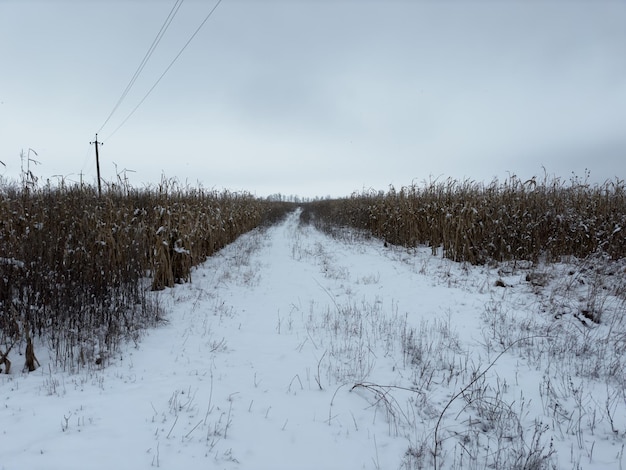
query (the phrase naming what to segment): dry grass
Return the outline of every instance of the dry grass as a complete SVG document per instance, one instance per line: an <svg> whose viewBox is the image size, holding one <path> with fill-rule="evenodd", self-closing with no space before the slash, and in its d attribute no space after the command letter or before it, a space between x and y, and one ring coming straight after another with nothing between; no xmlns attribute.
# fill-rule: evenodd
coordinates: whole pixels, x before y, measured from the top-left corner
<svg viewBox="0 0 626 470"><path fill-rule="evenodd" d="M93 187L66 186L23 189L8 185L0 189L0 355L17 338L20 349L27 345L27 338L46 339L58 365L73 369L88 364L102 364L115 350L122 339L136 339L139 330L160 320L159 305L148 299L146 290L160 290L191 279L192 268L245 232L277 218L290 208L286 203L263 201L246 194L181 187L173 180L163 180L159 186L142 190L111 188L100 198Z"/></svg>
<svg viewBox="0 0 626 470"><path fill-rule="evenodd" d="M602 185L591 185L575 177L566 183L559 179L538 181L534 178L524 182L514 176L503 183L493 182L488 185L471 181L431 181L420 187L415 185L404 187L397 191L392 187L388 192L365 192L346 199L317 201L309 203L303 213L303 221L313 221L319 228L331 231L338 227L348 227L360 229L391 244L412 247L420 245L431 246L434 254L442 250L444 256L453 260L481 264L491 261L525 260L534 261L541 259L553 261L565 256L585 257L594 253L602 252L614 259L626 256L625 230L626 226L626 188L622 180L609 181Z"/></svg>

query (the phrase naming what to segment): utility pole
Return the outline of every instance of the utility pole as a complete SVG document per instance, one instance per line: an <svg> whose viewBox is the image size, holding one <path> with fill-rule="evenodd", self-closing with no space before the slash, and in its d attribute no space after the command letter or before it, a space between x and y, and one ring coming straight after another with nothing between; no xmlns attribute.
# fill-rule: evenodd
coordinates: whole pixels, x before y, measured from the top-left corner
<svg viewBox="0 0 626 470"><path fill-rule="evenodd" d="M97 137L97 132L95 135L95 141L89 143L95 145L96 160L97 172L98 188L98 192L100 198L101 196L101 184L100 169L99 160L98 145L103 145L103 143L102 142L98 142Z"/></svg>

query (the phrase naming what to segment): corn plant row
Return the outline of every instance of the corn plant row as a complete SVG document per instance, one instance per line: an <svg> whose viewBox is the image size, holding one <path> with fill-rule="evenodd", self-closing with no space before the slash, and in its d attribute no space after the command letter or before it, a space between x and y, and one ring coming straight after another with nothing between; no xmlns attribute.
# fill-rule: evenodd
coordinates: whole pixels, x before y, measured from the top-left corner
<svg viewBox="0 0 626 470"><path fill-rule="evenodd" d="M156 187L140 190L130 188L110 189L100 197L95 189L88 186L29 188L5 187L0 189L0 357L6 357L11 347L22 348L31 337L45 338L57 364L74 369L83 365L100 364L110 356L123 338L136 338L141 329L158 321L161 313L158 305L146 294L146 290L159 290L190 280L192 268L245 232L277 218L288 209L288 204L258 200L248 194L182 188L173 180L164 180Z"/></svg>
<svg viewBox="0 0 626 470"><path fill-rule="evenodd" d="M432 247L433 254L440 253L451 260L480 264L492 261L537 260L556 261L565 256L585 257L591 254L601 252L615 259L626 257L626 192L623 180L608 181L601 185L591 185L576 177L567 182L559 179L538 182L535 178L525 181L512 177L502 183L495 181L488 185L471 181L432 181L419 186L415 184L395 190L392 186L388 192L364 192L345 199L315 201L308 204L303 214L304 221L311 221L321 228L330 231L340 227L356 228L395 245L411 247L426 245Z"/></svg>

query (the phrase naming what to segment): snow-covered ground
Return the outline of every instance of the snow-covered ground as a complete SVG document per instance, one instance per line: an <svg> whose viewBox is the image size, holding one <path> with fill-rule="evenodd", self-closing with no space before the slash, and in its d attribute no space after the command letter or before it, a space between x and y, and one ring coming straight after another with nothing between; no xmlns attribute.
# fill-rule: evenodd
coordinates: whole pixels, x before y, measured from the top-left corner
<svg viewBox="0 0 626 470"><path fill-rule="evenodd" d="M622 469L626 427L626 404L623 383L624 301L608 287L602 292L591 292L590 272L572 265L473 267L432 256L429 249L409 250L385 246L377 240L330 238L310 227L299 227L297 211L276 227L247 234L193 271L192 282L156 294L168 320L111 358L109 366L71 375L52 369L41 344L35 346L42 367L30 374L20 372L22 359L14 352L12 374L0 376L0 470L45 469L252 469L543 468ZM593 293L603 313L601 326L579 315Z"/></svg>

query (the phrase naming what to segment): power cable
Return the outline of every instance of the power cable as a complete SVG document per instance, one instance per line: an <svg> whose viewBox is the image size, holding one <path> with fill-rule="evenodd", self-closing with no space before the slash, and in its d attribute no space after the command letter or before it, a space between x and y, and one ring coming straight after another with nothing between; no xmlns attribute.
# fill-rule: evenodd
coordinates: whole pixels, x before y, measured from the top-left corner
<svg viewBox="0 0 626 470"><path fill-rule="evenodd" d="M146 65L168 28L181 6L184 0L176 0L176 1L165 20L134 74L112 110L98 131L98 134L104 128L125 98Z"/></svg>
<svg viewBox="0 0 626 470"><path fill-rule="evenodd" d="M148 91L144 97L141 100L122 122L106 139L108 141L130 118L137 110L147 98L162 79L174 64L183 52L195 37L223 0L218 0L217 2L181 49L154 84Z"/></svg>

